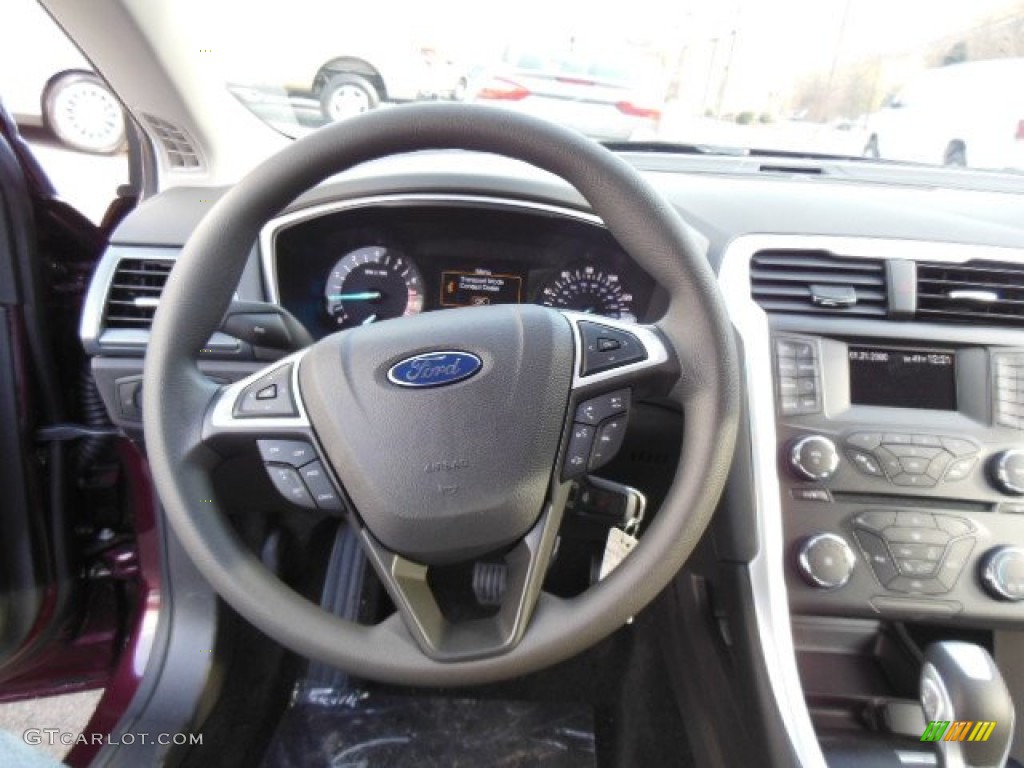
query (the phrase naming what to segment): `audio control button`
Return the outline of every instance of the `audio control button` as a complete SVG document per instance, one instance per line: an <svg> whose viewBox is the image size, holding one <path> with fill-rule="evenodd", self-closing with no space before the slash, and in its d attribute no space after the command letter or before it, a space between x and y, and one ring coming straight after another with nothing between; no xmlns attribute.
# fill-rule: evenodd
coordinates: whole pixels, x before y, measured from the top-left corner
<svg viewBox="0 0 1024 768"><path fill-rule="evenodd" d="M889 590L896 592L900 592L912 594L943 594L949 590L942 582L935 578L920 578L905 576L901 576L892 580L886 585Z"/></svg>
<svg viewBox="0 0 1024 768"><path fill-rule="evenodd" d="M968 521L964 519L947 515L935 515L934 518L938 527L954 537L966 535L974 530L973 525Z"/></svg>
<svg viewBox="0 0 1024 768"><path fill-rule="evenodd" d="M939 568L936 576L948 589L952 589L955 585L966 564L975 544L974 538L966 537L955 541L947 548L945 557Z"/></svg>
<svg viewBox="0 0 1024 768"><path fill-rule="evenodd" d="M938 481L924 474L910 474L905 472L890 479L896 485L908 487L934 487Z"/></svg>
<svg viewBox="0 0 1024 768"><path fill-rule="evenodd" d="M944 545L950 540L949 534L940 530L924 528L913 528L893 527L885 530L882 535L888 542L902 542Z"/></svg>
<svg viewBox="0 0 1024 768"><path fill-rule="evenodd" d="M911 528L936 528L936 519L932 514L924 512L901 511L897 513L895 524L900 527Z"/></svg>
<svg viewBox="0 0 1024 768"><path fill-rule="evenodd" d="M880 446L882 441L882 434L875 432L858 432L847 436L845 439L846 444L851 447L867 451L871 451Z"/></svg>
<svg viewBox="0 0 1024 768"><path fill-rule="evenodd" d="M849 458L858 471L869 476L884 477L885 474L876 458L870 454L860 450L850 449L848 452Z"/></svg>
<svg viewBox="0 0 1024 768"><path fill-rule="evenodd" d="M927 471L928 476L940 481L949 465L953 460L953 456L947 451L943 451L938 455L932 459L928 466Z"/></svg>
<svg viewBox="0 0 1024 768"><path fill-rule="evenodd" d="M858 527L880 532L889 527L894 525L896 520L896 514L894 511L882 510L870 510L858 514L854 521Z"/></svg>
<svg viewBox="0 0 1024 768"><path fill-rule="evenodd" d="M882 537L865 530L855 530L855 538L863 551L866 559L880 584L884 585L899 574Z"/></svg>
<svg viewBox="0 0 1024 768"><path fill-rule="evenodd" d="M978 446L966 439L951 437L941 437L943 447L957 457L963 457L972 455L978 452Z"/></svg>

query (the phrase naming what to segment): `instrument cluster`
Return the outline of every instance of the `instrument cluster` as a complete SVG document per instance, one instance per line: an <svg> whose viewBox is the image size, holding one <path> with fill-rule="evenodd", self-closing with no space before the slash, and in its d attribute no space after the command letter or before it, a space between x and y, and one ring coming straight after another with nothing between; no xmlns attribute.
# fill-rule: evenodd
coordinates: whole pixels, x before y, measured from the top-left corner
<svg viewBox="0 0 1024 768"><path fill-rule="evenodd" d="M504 303L534 303L630 321L653 320L658 297L653 280L638 268L602 226L554 212L491 206L439 205L412 205L350 208L329 212L281 227L274 236L269 270L273 295L318 338L335 331L426 311Z"/></svg>

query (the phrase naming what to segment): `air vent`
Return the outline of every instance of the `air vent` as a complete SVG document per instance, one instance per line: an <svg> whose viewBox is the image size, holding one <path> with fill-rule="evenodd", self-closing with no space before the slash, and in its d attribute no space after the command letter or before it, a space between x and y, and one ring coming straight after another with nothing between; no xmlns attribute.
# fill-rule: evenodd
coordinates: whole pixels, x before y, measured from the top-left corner
<svg viewBox="0 0 1024 768"><path fill-rule="evenodd" d="M170 260L133 258L122 258L118 263L107 295L103 324L106 329L136 329L149 330L160 296L174 263Z"/></svg>
<svg viewBox="0 0 1024 768"><path fill-rule="evenodd" d="M185 130L167 121L145 113L143 117L157 140L170 167L177 170L201 170L203 166L200 156L193 141Z"/></svg>
<svg viewBox="0 0 1024 768"><path fill-rule="evenodd" d="M973 261L963 264L919 263L917 269L917 318L924 321L966 323L981 323L992 325L1024 326L1024 266L1005 263Z"/></svg>
<svg viewBox="0 0 1024 768"><path fill-rule="evenodd" d="M886 317L887 307L885 263L881 260L837 257L825 251L799 250L763 250L754 255L751 264L752 297L768 313L828 314L867 317Z"/></svg>

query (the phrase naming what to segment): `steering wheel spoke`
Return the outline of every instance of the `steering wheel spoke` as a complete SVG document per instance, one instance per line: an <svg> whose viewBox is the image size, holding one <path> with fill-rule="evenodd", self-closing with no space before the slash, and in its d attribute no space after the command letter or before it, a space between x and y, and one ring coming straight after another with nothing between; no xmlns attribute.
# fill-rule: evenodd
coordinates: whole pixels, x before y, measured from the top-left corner
<svg viewBox="0 0 1024 768"><path fill-rule="evenodd" d="M461 621L448 618L431 584L431 567L410 560L384 547L365 526L361 531L361 539L368 558L396 606L406 628L426 656L439 661L462 661L500 655L515 647L526 631L535 606L542 593L542 584L553 552L559 525L567 500L567 486L560 486L555 498L549 503L532 529L502 556L501 562L506 574L494 611L488 615Z"/></svg>
<svg viewBox="0 0 1024 768"><path fill-rule="evenodd" d="M344 499L332 477L327 464L317 447L314 433L298 387L298 368L306 351L300 351L232 384L220 388L204 418L202 441L224 457L257 449L272 483L283 499L300 508L338 514L345 512Z"/></svg>

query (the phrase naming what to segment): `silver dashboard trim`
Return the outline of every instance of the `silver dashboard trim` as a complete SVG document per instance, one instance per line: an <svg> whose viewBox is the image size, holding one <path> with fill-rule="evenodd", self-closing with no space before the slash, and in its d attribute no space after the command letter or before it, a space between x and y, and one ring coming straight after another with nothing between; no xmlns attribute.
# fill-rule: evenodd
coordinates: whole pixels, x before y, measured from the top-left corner
<svg viewBox="0 0 1024 768"><path fill-rule="evenodd" d="M605 383L625 378L649 369L653 369L668 362L670 358L665 344L651 326L568 310L560 310L561 314L569 321L573 334L575 353L572 386L573 390L597 384ZM629 333L638 339L646 352L647 358L643 360L585 376L581 374L583 355L583 338L578 324L582 321L602 325Z"/></svg>
<svg viewBox="0 0 1024 768"><path fill-rule="evenodd" d="M217 434L230 433L251 433L268 437L273 437L275 433L283 431L307 430L311 428L310 422L299 387L299 367L308 347L272 363L252 374L226 386L219 392L210 412L210 425ZM293 365L291 375L293 395L298 413L298 417L283 417L262 416L241 418L234 416L234 407L238 399L249 385L289 364Z"/></svg>
<svg viewBox="0 0 1024 768"><path fill-rule="evenodd" d="M279 232L302 222L343 211L376 206L391 206L398 207L408 205L422 206L439 205L474 206L494 207L546 213L565 217L603 227L603 221L592 213L552 204L496 196L464 194L430 193L396 193L381 195L360 197L314 205L287 213L270 220L261 230L259 236L259 249L267 299L274 304L280 304L280 297L277 281L277 266L275 257L275 243Z"/></svg>
<svg viewBox="0 0 1024 768"><path fill-rule="evenodd" d="M775 396L772 372L768 315L752 300L749 263L756 252L767 249L825 250L839 256L958 263L974 259L1024 263L1024 249L928 241L806 235L751 234L738 237L726 246L719 271L719 282L730 317L744 345L744 374L749 417L755 512L760 548L748 566L754 598L754 614L766 670L788 738L802 766L825 767L824 757L810 718L797 668L785 575L784 538L780 486L776 463Z"/></svg>

